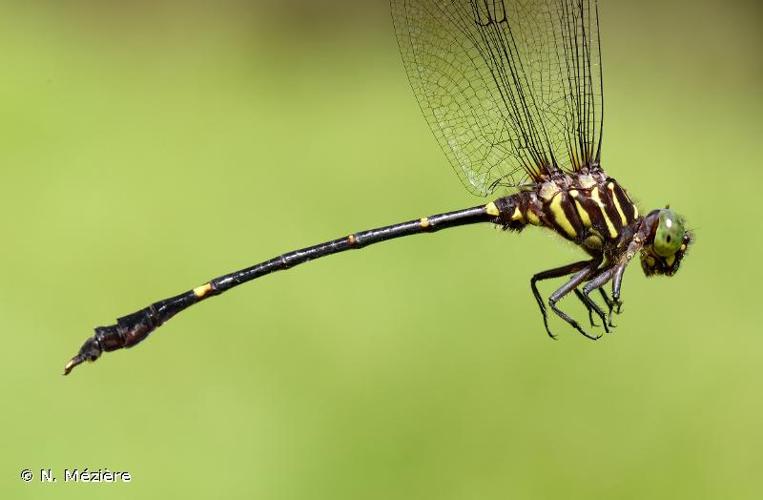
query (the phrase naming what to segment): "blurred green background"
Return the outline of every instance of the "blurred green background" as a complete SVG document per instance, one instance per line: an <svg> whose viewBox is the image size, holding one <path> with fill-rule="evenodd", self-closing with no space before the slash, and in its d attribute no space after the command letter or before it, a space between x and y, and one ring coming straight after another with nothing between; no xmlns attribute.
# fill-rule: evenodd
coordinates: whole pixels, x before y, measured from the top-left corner
<svg viewBox="0 0 763 500"><path fill-rule="evenodd" d="M513 236L481 225L401 240L316 262L248 285L176 317L136 349L109 354L63 378L62 367L96 326L227 272L290 250L354 231L480 203L460 186L422 119L399 60L386 1L272 2L3 2L0 6L0 182L2 381L0 496L10 498L524 499L547 498L754 498L761 490L763 432L760 231L761 131L761 7L756 1L601 2L606 107L605 167L648 209L670 203L696 228L697 242L677 278L645 280L636 264L626 274L623 312L616 333L594 344L554 321L560 341L547 340L527 283L532 272L571 261L580 251L539 230ZM64 484L66 468L129 470L130 484ZM51 468L59 478L56 484L20 481L20 470Z"/></svg>

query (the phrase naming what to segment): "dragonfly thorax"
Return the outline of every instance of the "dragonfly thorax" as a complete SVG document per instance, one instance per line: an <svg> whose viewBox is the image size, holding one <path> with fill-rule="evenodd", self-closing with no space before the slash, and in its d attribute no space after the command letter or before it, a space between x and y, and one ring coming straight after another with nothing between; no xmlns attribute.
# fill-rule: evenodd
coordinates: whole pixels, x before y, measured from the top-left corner
<svg viewBox="0 0 763 500"><path fill-rule="evenodd" d="M521 230L528 224L547 228L582 247L589 253L604 253L608 250L620 246L622 238L632 235L640 220L638 209L621 186L600 168L575 174L561 175L537 184L533 187L495 202L501 212L500 222L506 229Z"/></svg>

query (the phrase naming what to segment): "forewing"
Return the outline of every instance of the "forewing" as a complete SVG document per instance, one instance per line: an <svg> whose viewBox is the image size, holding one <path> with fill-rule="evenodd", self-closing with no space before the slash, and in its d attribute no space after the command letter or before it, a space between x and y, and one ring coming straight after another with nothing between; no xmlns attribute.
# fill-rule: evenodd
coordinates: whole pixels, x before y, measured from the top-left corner
<svg viewBox="0 0 763 500"><path fill-rule="evenodd" d="M462 182L472 194L486 196L500 186L515 187L527 181L537 182L562 170L570 172L598 165L602 122L601 72L597 6L595 0L392 0L391 4L396 33L407 74L427 122Z"/></svg>

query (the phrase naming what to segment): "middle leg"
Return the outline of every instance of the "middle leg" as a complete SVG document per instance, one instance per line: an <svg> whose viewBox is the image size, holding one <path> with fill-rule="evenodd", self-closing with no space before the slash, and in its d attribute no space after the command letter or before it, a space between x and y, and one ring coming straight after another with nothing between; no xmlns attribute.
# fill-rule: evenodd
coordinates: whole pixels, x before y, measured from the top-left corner
<svg viewBox="0 0 763 500"><path fill-rule="evenodd" d="M545 304L537 288L537 282L549 279L563 277L580 271L589 268L596 260L596 266L602 261L594 259L590 261L582 261L557 268L544 271L536 274L532 277L530 282L533 295L541 312L545 328L548 335L553 339L557 338L551 331L548 324L548 318Z"/></svg>
<svg viewBox="0 0 763 500"><path fill-rule="evenodd" d="M593 340L597 340L600 336L594 336L587 333L580 324L556 306L557 302L574 290L581 284L589 279L596 271L601 262L601 256L588 262L586 266L574 274L568 282L554 292L548 299L548 303L552 310L561 318L586 337ZM592 308L593 306L598 314L603 312L589 299Z"/></svg>

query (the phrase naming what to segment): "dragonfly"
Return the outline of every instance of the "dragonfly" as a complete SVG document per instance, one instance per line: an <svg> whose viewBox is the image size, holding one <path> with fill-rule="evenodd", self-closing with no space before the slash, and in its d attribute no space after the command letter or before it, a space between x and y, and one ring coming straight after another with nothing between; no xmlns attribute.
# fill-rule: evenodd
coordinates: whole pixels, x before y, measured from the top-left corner
<svg viewBox="0 0 763 500"><path fill-rule="evenodd" d="M98 327L66 365L64 374L86 361L96 361L102 353L132 347L146 339L154 330L181 311L242 284L326 256L406 236L479 223L494 224L513 234L534 226L552 232L580 247L585 259L533 274L529 284L549 337L556 338L549 325L550 312L588 339L600 339L559 306L562 299L574 295L586 308L591 328L598 328L597 317L605 334L611 332L613 315L621 312L621 287L625 268L638 255L645 276L675 276L694 236L683 218L668 206L642 214L624 187L606 173L601 162L604 103L602 57L597 0L390 0L394 29L407 76L427 123L463 185L471 194L492 200L470 208L447 212L353 233L332 240L295 250L231 273L117 319L114 325ZM538 290L539 281L568 278L545 300ZM591 296L598 289L604 306Z"/></svg>

